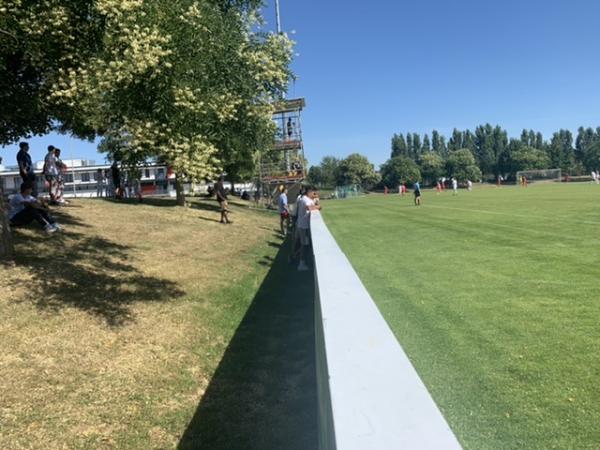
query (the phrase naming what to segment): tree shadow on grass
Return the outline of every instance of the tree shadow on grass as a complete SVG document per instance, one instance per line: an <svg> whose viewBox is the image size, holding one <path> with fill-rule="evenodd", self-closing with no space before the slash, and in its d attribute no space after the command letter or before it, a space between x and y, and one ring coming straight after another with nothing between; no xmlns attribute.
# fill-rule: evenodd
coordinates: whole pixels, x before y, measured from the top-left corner
<svg viewBox="0 0 600 450"><path fill-rule="evenodd" d="M110 326L119 327L135 320L132 310L132 304L148 302L165 302L185 294L172 281L146 275L128 262L130 255L130 248L99 236L91 236L73 231L57 232L50 236L31 230L16 229L15 234L16 254L15 263L33 275L28 281L13 280L14 287L26 286L28 297L22 301L33 302L40 310L58 311L64 308L77 308L103 320Z"/></svg>
<svg viewBox="0 0 600 450"><path fill-rule="evenodd" d="M138 199L131 199L133 198L117 200L110 198L103 198L104 201L129 205L142 205L165 208L173 208L177 207L176 199L169 197L145 197L141 203ZM189 208L213 212L220 212L220 206L214 197L209 198L203 197L188 197L186 200ZM234 206L245 206L239 204L236 200L229 203Z"/></svg>
<svg viewBox="0 0 600 450"><path fill-rule="evenodd" d="M317 448L317 413L314 322L314 281L312 272L298 273L293 266L287 264L287 245L279 251L268 274L252 302L228 347L192 419L179 444L178 449L304 450Z"/></svg>

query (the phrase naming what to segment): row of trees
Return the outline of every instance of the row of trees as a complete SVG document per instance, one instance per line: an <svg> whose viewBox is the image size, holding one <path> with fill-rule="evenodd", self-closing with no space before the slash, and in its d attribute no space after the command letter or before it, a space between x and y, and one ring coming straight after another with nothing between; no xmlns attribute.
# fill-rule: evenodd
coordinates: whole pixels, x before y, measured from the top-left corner
<svg viewBox="0 0 600 450"><path fill-rule="evenodd" d="M430 181L444 175L456 177L460 179L495 178L500 175L510 177L520 170L559 168L565 173L576 175L600 169L600 128L579 128L575 139L569 130L560 130L554 133L549 141L545 140L542 133L531 130L523 130L519 138L509 138L507 131L498 126L488 124L478 126L475 131L467 130L462 131L455 129L448 140L434 129L430 138L427 133L422 137L417 133L394 134L391 141L391 159L382 168L382 174L385 183L387 173L393 171L391 167L404 167L404 174L411 174L412 179L419 174L425 179Z"/></svg>
<svg viewBox="0 0 600 450"><path fill-rule="evenodd" d="M153 158L164 162L173 168L179 180L185 178L195 181L213 177L224 169L234 178L252 172L257 151L268 149L276 132L271 117L274 103L283 96L291 77L290 66L293 44L285 35L256 32L261 21L261 0L46 0L42 2L3 0L0 17L0 144L10 144L30 135L46 133L54 129L90 139L103 135L107 142L102 146L129 163ZM181 190L177 201L184 202Z"/></svg>
<svg viewBox="0 0 600 450"><path fill-rule="evenodd" d="M325 156L319 165L315 165L310 168L308 176L309 182L318 186L325 187L352 185L358 185L367 190L376 187L385 187L394 188L403 183L412 183L418 180L434 180L448 171L461 180L478 180L481 174L470 151L465 148L451 152L446 161L439 155L431 152L420 157L418 165L412 158L404 156L395 156L382 165L378 173L374 166L365 156L355 153L343 159L338 159L332 156Z"/></svg>
<svg viewBox="0 0 600 450"><path fill-rule="evenodd" d="M339 159L332 156L328 156L324 157L319 165L314 165L309 169L308 178L309 182L317 186L324 187L359 185L365 189L369 189L378 184L381 179L374 166L366 157L357 153L353 153L344 159Z"/></svg>
<svg viewBox="0 0 600 450"><path fill-rule="evenodd" d="M391 141L391 157L377 172L367 158L355 153L343 160L327 155L318 166L312 166L309 172L309 181L320 186L332 187L337 185L360 184L365 190L376 186L394 188L403 183L411 183L418 180L430 185L443 176L456 177L459 181L487 179L495 179L500 175L506 178L512 178L518 170L561 168L564 173L575 175L600 169L600 128L579 128L575 139L569 130L561 130L554 133L550 141L546 141L541 133L533 130L523 130L519 139L508 137L506 130L486 124L477 127L474 132L469 130L461 131L455 129L449 139L434 130L430 138L427 133L422 137L417 133L394 134Z"/></svg>

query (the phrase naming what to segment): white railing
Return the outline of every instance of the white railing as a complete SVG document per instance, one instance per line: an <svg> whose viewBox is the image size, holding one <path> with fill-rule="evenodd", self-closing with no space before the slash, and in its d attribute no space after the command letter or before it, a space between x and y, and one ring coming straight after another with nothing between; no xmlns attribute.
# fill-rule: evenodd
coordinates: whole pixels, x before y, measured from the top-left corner
<svg viewBox="0 0 600 450"><path fill-rule="evenodd" d="M315 304L318 400L319 404L319 434L321 450L385 450L416 449L449 450L462 448L398 342L346 257L327 228L319 212L311 213L311 229L314 252L316 293Z"/></svg>

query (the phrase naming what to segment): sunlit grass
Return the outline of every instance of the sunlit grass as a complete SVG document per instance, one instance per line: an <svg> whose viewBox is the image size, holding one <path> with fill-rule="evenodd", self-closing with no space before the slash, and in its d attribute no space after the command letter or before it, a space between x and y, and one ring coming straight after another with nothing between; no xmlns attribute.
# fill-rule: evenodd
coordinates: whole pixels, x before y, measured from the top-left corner
<svg viewBox="0 0 600 450"><path fill-rule="evenodd" d="M194 201L191 208L175 208L171 200L119 203L96 200L77 200L58 214L65 231L49 236L32 226L15 231L17 258L16 267L0 267L0 448L175 448L194 414L229 342L265 276L277 249L278 240L272 236L277 217L233 205L233 226L220 225L216 201ZM231 296L230 286L235 286L237 294Z"/></svg>
<svg viewBox="0 0 600 450"><path fill-rule="evenodd" d="M421 208L413 206L411 197L379 196L327 202L324 211L328 225L365 284L465 448L476 449L600 449L600 355L600 265L600 190L598 185L534 185L529 188L481 188L455 196L425 191Z"/></svg>

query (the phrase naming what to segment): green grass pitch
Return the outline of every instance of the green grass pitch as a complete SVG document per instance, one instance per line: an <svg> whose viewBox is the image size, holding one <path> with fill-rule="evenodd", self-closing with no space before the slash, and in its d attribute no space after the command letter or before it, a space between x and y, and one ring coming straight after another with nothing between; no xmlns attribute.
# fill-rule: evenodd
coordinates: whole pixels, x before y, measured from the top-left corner
<svg viewBox="0 0 600 450"><path fill-rule="evenodd" d="M371 195L363 198L325 202L323 212L328 226L372 296L464 447L470 449L600 449L600 186L588 184L549 184L524 187L477 187L471 192L461 190L457 196L448 191L442 194L424 190L422 206L414 207L412 195Z"/></svg>

